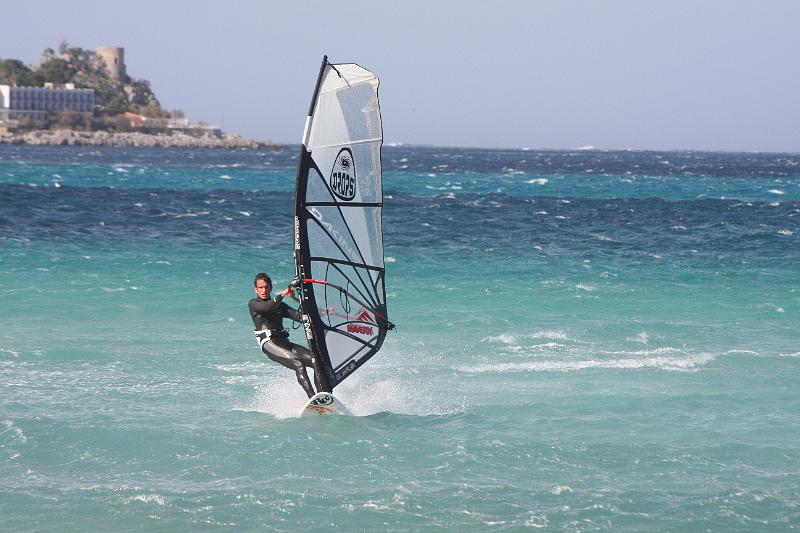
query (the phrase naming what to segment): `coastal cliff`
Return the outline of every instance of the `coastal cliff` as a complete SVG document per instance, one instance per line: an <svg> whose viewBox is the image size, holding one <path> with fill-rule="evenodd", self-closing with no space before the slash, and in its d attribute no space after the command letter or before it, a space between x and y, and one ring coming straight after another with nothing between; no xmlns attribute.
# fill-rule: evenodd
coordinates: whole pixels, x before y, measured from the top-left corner
<svg viewBox="0 0 800 533"><path fill-rule="evenodd" d="M193 134L182 132L160 133L87 131L61 130L34 130L25 132L0 134L0 144L57 145L92 146L113 147L117 146L138 147L199 148L222 149L260 149L278 147L276 143L258 141L247 139L235 133L223 133L218 135L213 133Z"/></svg>

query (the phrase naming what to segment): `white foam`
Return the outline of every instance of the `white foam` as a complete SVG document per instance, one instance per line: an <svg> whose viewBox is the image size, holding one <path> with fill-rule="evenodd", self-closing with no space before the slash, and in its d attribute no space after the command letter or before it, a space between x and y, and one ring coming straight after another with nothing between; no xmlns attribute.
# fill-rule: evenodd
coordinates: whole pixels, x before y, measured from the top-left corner
<svg viewBox="0 0 800 533"><path fill-rule="evenodd" d="M549 180L545 178L534 178L536 179L531 179L526 182L530 184L543 185L547 184Z"/></svg>
<svg viewBox="0 0 800 533"><path fill-rule="evenodd" d="M710 354L698 354L681 358L673 357L660 357L626 358L603 360L592 359L575 361L532 361L513 363L501 363L481 365L459 368L460 371L470 373L495 373L528 371L543 372L558 371L562 372L592 369L630 369L653 368L674 371L686 371L713 361L715 357Z"/></svg>
<svg viewBox="0 0 800 533"><path fill-rule="evenodd" d="M483 337L480 342L492 341L499 342L506 344L511 344L516 343L517 339L514 335L508 334L500 334L502 335Z"/></svg>
<svg viewBox="0 0 800 533"><path fill-rule="evenodd" d="M534 338L542 338L562 340L571 340L565 332L558 330L545 330L536 332L531 336Z"/></svg>
<svg viewBox="0 0 800 533"><path fill-rule="evenodd" d="M248 404L237 407L238 410L259 412L269 414L280 419L296 417L307 401L307 397L297 383L293 374L287 374L270 378L267 383L257 387L256 394Z"/></svg>
<svg viewBox="0 0 800 533"><path fill-rule="evenodd" d="M794 234L793 231L786 229L781 229L783 230L778 230L777 233L784 236L791 236Z"/></svg>
<svg viewBox="0 0 800 533"><path fill-rule="evenodd" d="M214 365L212 368L226 372L249 372L262 371L273 366L265 362L245 362L243 363L239 363L223 365Z"/></svg>
<svg viewBox="0 0 800 533"><path fill-rule="evenodd" d="M155 494L144 494L142 495L138 495L133 497L131 501L139 501L145 503L156 503L157 505L164 506L166 505L166 499L162 496Z"/></svg>
<svg viewBox="0 0 800 533"><path fill-rule="evenodd" d="M174 215L174 218L195 217L208 215L211 213L208 211L199 211L199 212L179 214L178 215Z"/></svg>
<svg viewBox="0 0 800 533"><path fill-rule="evenodd" d="M785 193L785 192L779 189L770 189L768 192L771 194L780 195L784 195Z"/></svg>
<svg viewBox="0 0 800 533"><path fill-rule="evenodd" d="M7 419L3 421L3 424L6 428L4 432L7 431L13 433L13 438L20 444L24 444L27 442L27 438L24 434L21 428L17 427L12 420Z"/></svg>

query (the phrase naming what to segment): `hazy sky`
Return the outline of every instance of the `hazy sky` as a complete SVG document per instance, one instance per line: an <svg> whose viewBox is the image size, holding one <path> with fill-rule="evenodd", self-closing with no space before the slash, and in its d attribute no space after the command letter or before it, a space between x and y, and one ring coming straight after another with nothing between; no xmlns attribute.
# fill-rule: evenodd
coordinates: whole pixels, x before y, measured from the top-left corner
<svg viewBox="0 0 800 533"><path fill-rule="evenodd" d="M298 143L321 56L327 53L333 62L357 62L379 74L386 142L486 147L684 149L800 152L800 1L643 1L405 1L265 1L142 0L121 2L82 0L5 2L0 11L0 57L37 62L46 46L56 48L62 38L79 47L123 46L129 75L149 80L164 107L184 109L191 120L204 120L257 139Z"/></svg>

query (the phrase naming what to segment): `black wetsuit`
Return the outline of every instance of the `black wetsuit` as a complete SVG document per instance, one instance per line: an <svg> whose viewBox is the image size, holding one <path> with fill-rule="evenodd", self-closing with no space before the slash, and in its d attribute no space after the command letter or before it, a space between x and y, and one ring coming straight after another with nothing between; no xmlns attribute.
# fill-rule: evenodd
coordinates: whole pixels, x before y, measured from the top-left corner
<svg viewBox="0 0 800 533"><path fill-rule="evenodd" d="M295 371L297 379L310 399L315 393L307 373L306 366L315 369L314 375L317 391L330 392L322 375L316 369L313 354L306 348L295 344L289 341L289 333L283 326L283 319L288 318L299 323L302 319L300 311L292 308L282 301L283 297L279 294L273 299L263 299L255 298L250 300L248 306L255 328L255 333L262 351L271 359Z"/></svg>

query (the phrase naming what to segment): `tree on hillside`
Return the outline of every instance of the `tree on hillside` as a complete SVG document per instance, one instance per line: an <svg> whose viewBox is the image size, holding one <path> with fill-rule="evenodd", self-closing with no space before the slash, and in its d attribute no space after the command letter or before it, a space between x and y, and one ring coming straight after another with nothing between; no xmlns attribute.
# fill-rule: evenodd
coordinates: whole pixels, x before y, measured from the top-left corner
<svg viewBox="0 0 800 533"><path fill-rule="evenodd" d="M105 70L104 66L93 50L89 50L78 47L71 47L66 40L62 40L59 46L59 57L67 61L72 69L77 73L78 72L90 75L105 75Z"/></svg>
<svg viewBox="0 0 800 533"><path fill-rule="evenodd" d="M16 59L5 59L0 62L0 84L4 84L26 86L41 86L42 82L41 78L23 63Z"/></svg>
<svg viewBox="0 0 800 533"><path fill-rule="evenodd" d="M128 109L128 102L126 98L120 94L116 94L110 99L106 105L106 110L107 114L112 116L121 114L125 113Z"/></svg>
<svg viewBox="0 0 800 533"><path fill-rule="evenodd" d="M53 58L41 64L38 72L42 77L44 82L61 83L66 83L71 82L77 70L66 60L59 58Z"/></svg>

